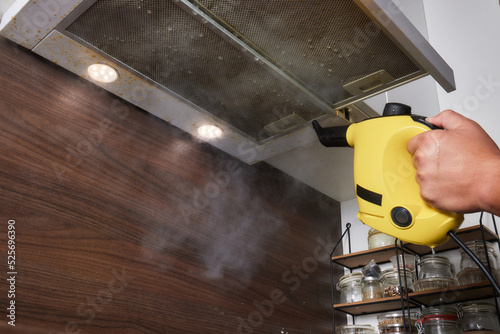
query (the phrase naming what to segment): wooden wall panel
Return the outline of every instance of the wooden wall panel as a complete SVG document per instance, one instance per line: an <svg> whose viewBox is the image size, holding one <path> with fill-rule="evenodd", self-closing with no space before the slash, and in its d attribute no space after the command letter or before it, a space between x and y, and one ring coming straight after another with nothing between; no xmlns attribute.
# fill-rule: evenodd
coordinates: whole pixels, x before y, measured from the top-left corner
<svg viewBox="0 0 500 334"><path fill-rule="evenodd" d="M87 82L4 39L0 39L0 196L1 203L0 242L1 259L0 288L1 327L7 333L8 297L7 238L8 220L15 221L16 240L15 287L16 325L32 328L34 333L294 333L331 333L329 253L340 232L340 208L338 203L264 163L248 166L145 112L133 107Z"/></svg>

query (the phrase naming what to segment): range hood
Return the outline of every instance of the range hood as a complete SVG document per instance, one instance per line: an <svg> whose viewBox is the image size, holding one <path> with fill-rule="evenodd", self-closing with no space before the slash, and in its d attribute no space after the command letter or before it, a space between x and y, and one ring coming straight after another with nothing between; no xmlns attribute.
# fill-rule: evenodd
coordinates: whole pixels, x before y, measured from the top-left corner
<svg viewBox="0 0 500 334"><path fill-rule="evenodd" d="M418 31L390 0L78 0L48 0L36 1L18 0L5 3L0 29L2 35L78 75L89 80L88 67L96 63L111 65L118 73L118 80L111 83L94 83L135 105L196 136L198 126L212 123L223 130L223 137L206 140L211 144L248 163L261 161L316 139L310 124L315 119L326 125L348 124L378 115L361 104L363 99L430 74L447 91L454 90L453 72Z"/></svg>

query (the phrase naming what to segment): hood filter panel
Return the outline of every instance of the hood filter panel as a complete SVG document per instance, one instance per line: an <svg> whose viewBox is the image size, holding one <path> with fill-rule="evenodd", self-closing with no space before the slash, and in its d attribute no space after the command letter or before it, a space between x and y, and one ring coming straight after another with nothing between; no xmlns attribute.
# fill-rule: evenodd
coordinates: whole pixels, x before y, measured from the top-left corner
<svg viewBox="0 0 500 334"><path fill-rule="evenodd" d="M261 0L256 1L212 0L197 0L205 8L244 36L266 54L306 83L315 93L331 103L335 104L350 97L350 94L342 89L344 85L370 75L380 70L385 70L394 78L401 78L420 70L364 13L352 0L323 0L319 1Z"/></svg>
<svg viewBox="0 0 500 334"><path fill-rule="evenodd" d="M308 122L328 114L354 96L342 88L347 84L382 70L397 80L421 71L351 0L290 1L286 0L203 0L189 3L196 6L246 43L254 53L244 52L198 16L175 1L159 0L98 0L68 26L65 30L161 86L196 105L259 143L281 135L269 130L269 125L292 115ZM263 65L262 58L273 65L279 73ZM301 121L296 127L304 126ZM280 73L286 73L286 79ZM254 57L256 51L260 56Z"/></svg>

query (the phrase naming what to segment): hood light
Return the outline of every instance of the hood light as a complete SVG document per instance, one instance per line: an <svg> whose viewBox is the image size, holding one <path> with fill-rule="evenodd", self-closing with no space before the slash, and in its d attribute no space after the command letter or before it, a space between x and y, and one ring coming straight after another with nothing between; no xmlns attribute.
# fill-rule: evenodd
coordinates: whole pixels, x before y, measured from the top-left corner
<svg viewBox="0 0 500 334"><path fill-rule="evenodd" d="M211 139L221 137L223 132L222 129L217 126L213 125L203 125L198 128L197 132L199 136L206 139Z"/></svg>
<svg viewBox="0 0 500 334"><path fill-rule="evenodd" d="M91 78L99 82L105 83L109 83L113 82L118 78L118 74L116 70L110 66L105 64L93 64L88 67L88 73Z"/></svg>

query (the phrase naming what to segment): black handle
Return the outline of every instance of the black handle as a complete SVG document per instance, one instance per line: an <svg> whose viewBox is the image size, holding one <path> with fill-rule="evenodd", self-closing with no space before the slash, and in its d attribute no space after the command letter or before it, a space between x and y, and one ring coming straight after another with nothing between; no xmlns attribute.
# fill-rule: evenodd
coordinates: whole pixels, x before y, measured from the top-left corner
<svg viewBox="0 0 500 334"><path fill-rule="evenodd" d="M414 121L425 125L432 130L441 129L433 124L426 121L426 116L412 115L411 112L412 108L409 106L401 103L397 103L391 102L386 104L383 111L383 116L388 116L407 115L411 116Z"/></svg>
<svg viewBox="0 0 500 334"><path fill-rule="evenodd" d="M416 122L418 122L425 125L431 129L432 130L441 129L443 129L433 124L426 121L426 117L424 116L415 115L411 115L412 119Z"/></svg>
<svg viewBox="0 0 500 334"><path fill-rule="evenodd" d="M311 123L320 141L324 146L329 147L347 147L351 146L347 143L346 134L349 125L345 126L339 126L324 128L322 128L318 122L315 120Z"/></svg>

